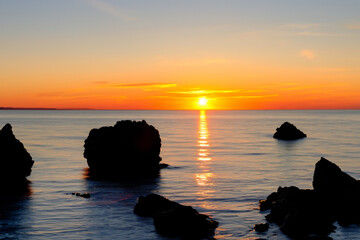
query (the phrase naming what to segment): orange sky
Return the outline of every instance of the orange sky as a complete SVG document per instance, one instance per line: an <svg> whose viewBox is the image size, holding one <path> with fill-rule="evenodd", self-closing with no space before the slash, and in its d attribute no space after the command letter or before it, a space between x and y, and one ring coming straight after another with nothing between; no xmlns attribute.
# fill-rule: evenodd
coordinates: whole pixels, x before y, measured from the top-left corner
<svg viewBox="0 0 360 240"><path fill-rule="evenodd" d="M273 1L271 5L264 1L228 1L223 2L212 0L205 6L202 1L185 1L176 5L162 1L154 1L152 5L143 0L136 3L95 0L79 0L71 3L67 2L32 4L26 1L0 1L0 22L5 23L0 25L0 107L86 108L97 109L311 109L360 109L360 18L357 10L360 6L357 1L349 0L348 4L339 6L334 0L325 6L318 1L303 1L300 6L282 1ZM206 96L207 106L199 106L198 99Z"/></svg>

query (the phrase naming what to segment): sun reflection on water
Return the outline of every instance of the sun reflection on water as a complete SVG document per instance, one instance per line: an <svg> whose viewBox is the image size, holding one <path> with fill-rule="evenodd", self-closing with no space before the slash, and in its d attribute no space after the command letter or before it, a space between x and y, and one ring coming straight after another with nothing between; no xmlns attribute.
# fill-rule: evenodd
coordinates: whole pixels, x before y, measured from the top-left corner
<svg viewBox="0 0 360 240"><path fill-rule="evenodd" d="M217 209L218 205L211 203L210 198L214 197L215 193L215 184L214 179L215 175L212 170L212 166L211 147L209 140L210 134L209 134L207 117L206 114L206 110L200 111L199 120L197 147L198 147L197 156L197 164L199 168L199 173L195 173L195 180L197 184L198 188L197 194L200 201L201 202L200 207L211 210Z"/></svg>
<svg viewBox="0 0 360 240"><path fill-rule="evenodd" d="M208 186L206 185L210 186L214 184L213 183L209 181L213 175L213 173L202 173L200 174L196 174L196 180L198 185L201 186Z"/></svg>
<svg viewBox="0 0 360 240"><path fill-rule="evenodd" d="M198 186L212 186L213 184L212 179L214 175L210 170L209 166L210 162L212 159L209 152L210 146L208 139L209 139L209 135L207 118L206 113L203 109L201 112L200 110L199 120L199 124L198 139L197 144L198 142L198 150L197 159L199 162L199 166L202 170L202 172L195 175L195 178Z"/></svg>
<svg viewBox="0 0 360 240"><path fill-rule="evenodd" d="M203 110L201 111L200 112L199 122L198 141L198 148L199 146L198 153L198 160L201 161L210 161L211 159L211 157L209 157L209 149L208 149L210 146L208 141L209 135L207 124L206 112Z"/></svg>

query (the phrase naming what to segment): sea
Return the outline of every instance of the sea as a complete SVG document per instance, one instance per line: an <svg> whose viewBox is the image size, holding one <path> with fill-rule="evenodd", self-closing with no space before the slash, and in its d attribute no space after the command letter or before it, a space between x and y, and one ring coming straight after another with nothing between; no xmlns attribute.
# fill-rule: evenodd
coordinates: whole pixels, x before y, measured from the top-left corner
<svg viewBox="0 0 360 240"><path fill-rule="evenodd" d="M280 186L295 186L311 190L315 164L322 156L335 163L343 170L355 178L360 179L360 110L226 111L146 111L54 110L0 110L0 128L8 122L12 125L15 136L23 143L35 162L31 174L28 178L31 182L27 196L1 198L0 214L0 239L125 239L148 240L177 239L162 236L156 232L152 219L135 215L133 211L138 197L152 193L156 193L182 204L192 206L201 213L210 215L220 223L212 239L290 239L281 232L276 224L270 224L270 229L263 233L258 233L253 230L254 224L266 222L265 217L268 212L260 212L257 201L265 198ZM83 156L84 142L91 129L106 126L112 126L119 120L144 120L159 130L162 142L161 153L162 163L168 163L169 167L161 170L159 178L127 182L113 182L88 178L86 160ZM294 141L281 141L273 138L274 130L288 120L309 136L305 139ZM336 224L337 230L329 235L334 239L360 239L360 226L354 224L344 228ZM73 192L90 193L91 198L83 198L72 195Z"/></svg>

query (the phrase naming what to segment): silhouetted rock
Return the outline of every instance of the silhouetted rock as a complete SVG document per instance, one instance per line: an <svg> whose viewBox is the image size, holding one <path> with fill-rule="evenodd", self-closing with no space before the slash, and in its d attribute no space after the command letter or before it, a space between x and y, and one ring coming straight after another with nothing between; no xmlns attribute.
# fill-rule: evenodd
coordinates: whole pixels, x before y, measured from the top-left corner
<svg viewBox="0 0 360 240"><path fill-rule="evenodd" d="M349 187L357 187L357 180L352 177L346 173L341 170L337 165L322 157L316 164L313 179L313 188L317 191L326 194L330 193L334 193L338 194L343 192L343 190Z"/></svg>
<svg viewBox="0 0 360 240"><path fill-rule="evenodd" d="M254 229L255 231L259 232L263 232L268 231L269 227L269 224L267 223L258 223L260 224L255 224Z"/></svg>
<svg viewBox="0 0 360 240"><path fill-rule="evenodd" d="M323 208L321 199L314 190L304 190L293 186L291 187L279 187L277 192L273 193L264 201L260 201L260 207L262 210L271 209L271 212L265 217L269 222L273 222L278 224L283 232L292 237L303 237L309 234L315 233L318 234L330 234L335 228L333 225L334 220L328 212L326 208Z"/></svg>
<svg viewBox="0 0 360 240"><path fill-rule="evenodd" d="M178 203L177 203L159 195L155 194L150 194L146 196L140 196L136 205L134 209L134 213L140 216L147 217L154 217L155 215L165 211L167 211L183 206Z"/></svg>
<svg viewBox="0 0 360 240"><path fill-rule="evenodd" d="M276 132L273 137L277 139L284 140L295 140L299 139L307 137L306 136L306 134L305 134L294 126L294 125L288 122L284 122L280 127L276 129Z"/></svg>
<svg viewBox="0 0 360 240"><path fill-rule="evenodd" d="M265 217L269 222L273 222L278 224L283 232L293 238L305 238L312 234L318 234L317 237L311 239L332 239L325 236L335 230L334 222L338 221L340 225L356 224L360 224L360 183L343 171L335 164L322 157L316 164L313 180L313 184L314 190L306 190L295 187L279 187L277 192L272 193L264 200L260 200L260 210L264 211L270 209L270 213Z"/></svg>
<svg viewBox="0 0 360 240"><path fill-rule="evenodd" d="M360 224L360 182L344 172L335 164L322 157L321 159L316 165L313 180L313 186L315 191L322 196L324 205L325 205L332 210L333 214L341 225L346 225L354 223Z"/></svg>
<svg viewBox="0 0 360 240"><path fill-rule="evenodd" d="M90 193L82 193L74 192L70 194L80 197L86 198L90 198L91 197Z"/></svg>
<svg viewBox="0 0 360 240"><path fill-rule="evenodd" d="M91 174L108 178L115 178L132 177L137 178L141 177L154 176L158 174L160 168L165 167L160 163L161 159L160 155L161 141L159 133L153 126L147 124L144 120L140 122L134 121L126 120L117 122L114 127L103 127L91 130L88 137L85 141L85 146L84 156L87 160Z"/></svg>
<svg viewBox="0 0 360 240"><path fill-rule="evenodd" d="M1 192L5 194L10 191L13 192L17 192L22 190L23 188L25 192L28 188L28 180L25 178L31 174L31 169L34 162L22 143L16 138L12 131L12 127L10 124L6 124L0 131L0 179L1 183L0 184Z"/></svg>
<svg viewBox="0 0 360 240"><path fill-rule="evenodd" d="M156 230L160 233L167 236L171 236L199 238L206 237L214 235L214 232L219 223L215 221L210 217L206 215L198 213L196 210L189 206L185 206L167 199L157 194L150 194L145 197L140 196L134 210L137 215L142 216L153 217Z"/></svg>

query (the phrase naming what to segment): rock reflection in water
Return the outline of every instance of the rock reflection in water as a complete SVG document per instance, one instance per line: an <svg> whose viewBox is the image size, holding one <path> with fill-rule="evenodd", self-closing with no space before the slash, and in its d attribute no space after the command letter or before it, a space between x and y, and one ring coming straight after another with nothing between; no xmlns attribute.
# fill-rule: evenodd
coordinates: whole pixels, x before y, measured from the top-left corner
<svg viewBox="0 0 360 240"><path fill-rule="evenodd" d="M29 198L32 194L32 190L29 182L19 191L13 192L6 194L1 194L0 197L0 239L18 239L18 232L25 227L24 219L28 216L29 204Z"/></svg>
<svg viewBox="0 0 360 240"><path fill-rule="evenodd" d="M83 217L86 221L87 229L96 232L103 232L105 237L109 234L105 229L112 229L116 232L115 239L128 239L131 235L133 239L144 239L144 234L147 239L157 239L161 236L155 231L152 219L139 217L132 212L139 196L143 195L147 195L154 192L158 192L159 186L161 182L161 177L149 179L113 181L95 179L89 176L88 168L85 168L83 172L84 186L84 191L91 193L91 198L85 199L88 206L84 209L88 210Z"/></svg>

